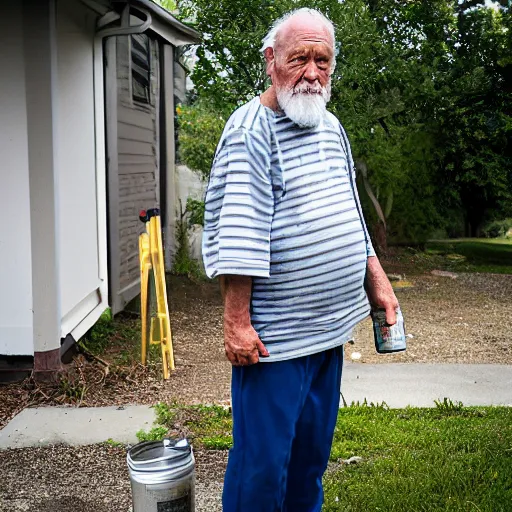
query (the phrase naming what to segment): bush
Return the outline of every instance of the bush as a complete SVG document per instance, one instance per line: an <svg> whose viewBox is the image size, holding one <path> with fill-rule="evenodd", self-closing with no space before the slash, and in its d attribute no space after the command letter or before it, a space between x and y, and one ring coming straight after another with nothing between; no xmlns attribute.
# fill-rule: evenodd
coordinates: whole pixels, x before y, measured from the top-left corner
<svg viewBox="0 0 512 512"><path fill-rule="evenodd" d="M512 229L512 218L508 218L503 220L496 220L489 223L484 227L482 231L483 235L487 238L502 238L506 236L508 231Z"/></svg>
<svg viewBox="0 0 512 512"><path fill-rule="evenodd" d="M202 103L201 101L191 106L181 105L177 107L179 126L178 139L179 137L179 159L191 169L200 173L203 179L208 179L216 148L219 141L228 116L224 113Z"/></svg>

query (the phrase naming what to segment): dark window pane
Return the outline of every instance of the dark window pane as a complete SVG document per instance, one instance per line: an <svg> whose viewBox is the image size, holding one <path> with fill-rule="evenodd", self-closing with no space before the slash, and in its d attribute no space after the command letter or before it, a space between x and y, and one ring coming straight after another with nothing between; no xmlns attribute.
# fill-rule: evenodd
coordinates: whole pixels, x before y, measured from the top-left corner
<svg viewBox="0 0 512 512"><path fill-rule="evenodd" d="M150 42L148 36L144 34L136 34L131 36L131 64L132 86L132 92L133 100L139 102L147 104L151 104L150 91Z"/></svg>

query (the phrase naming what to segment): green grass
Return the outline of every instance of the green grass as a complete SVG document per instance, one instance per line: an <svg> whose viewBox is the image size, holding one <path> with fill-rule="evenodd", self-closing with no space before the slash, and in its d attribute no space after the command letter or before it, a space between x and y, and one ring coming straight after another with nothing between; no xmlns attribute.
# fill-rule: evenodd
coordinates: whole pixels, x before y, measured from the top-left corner
<svg viewBox="0 0 512 512"><path fill-rule="evenodd" d="M417 512L444 511L507 512L512 510L512 409L503 407L465 407L459 402L454 403L447 399L436 403L433 409L408 408L400 410L390 409L384 404L356 404L340 410L331 453L331 462L324 478L325 496L324 512ZM187 406L158 404L157 409L157 423L171 433L179 432L190 440L196 449L227 449L232 445L230 411L220 406ZM352 456L362 457L362 463L347 465L340 462Z"/></svg>
<svg viewBox="0 0 512 512"><path fill-rule="evenodd" d="M89 352L102 358L114 367L130 366L139 363L141 359L141 322L139 316L128 313L122 313L112 317L110 310L106 310L100 318L79 343ZM159 345L149 345L148 356L149 361L160 363L161 359L161 350Z"/></svg>
<svg viewBox="0 0 512 512"><path fill-rule="evenodd" d="M331 456L332 464L325 478L325 512L343 511L358 512L389 511L411 512L430 511L470 511L503 512L512 510L512 408L464 408L461 403L453 404L446 400L433 409L388 410L384 408L358 407L340 410ZM363 462L356 465L344 465L334 462L354 455L363 457Z"/></svg>
<svg viewBox="0 0 512 512"><path fill-rule="evenodd" d="M507 274L512 274L512 239L460 239L458 240L448 240L432 241L427 244L427 254L444 258L443 267L447 270L473 272L481 272ZM463 258L456 258L457 255Z"/></svg>
<svg viewBox="0 0 512 512"><path fill-rule="evenodd" d="M148 440L156 435L159 440L169 434L175 436L185 436L197 448L220 450L229 449L233 444L231 432L232 424L231 414L228 408L216 405L180 405L175 403L170 405L158 403L155 407L156 415L155 426L149 432L139 431L136 436L141 440Z"/></svg>

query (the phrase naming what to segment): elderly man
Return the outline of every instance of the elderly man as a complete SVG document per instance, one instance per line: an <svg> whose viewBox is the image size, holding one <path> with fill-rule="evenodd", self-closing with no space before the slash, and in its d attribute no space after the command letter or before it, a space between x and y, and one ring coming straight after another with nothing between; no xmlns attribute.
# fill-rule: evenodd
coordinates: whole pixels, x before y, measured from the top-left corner
<svg viewBox="0 0 512 512"><path fill-rule="evenodd" d="M334 61L334 29L331 22L317 11L300 8L277 21L264 41L263 51L272 85L266 92L236 110L227 123L216 153L207 193L203 255L208 276L221 276L224 304L224 333L226 354L232 365L233 448L230 452L223 494L224 512L319 512L323 503L322 477L328 461L337 415L343 359L343 345L351 336L352 328L369 314L370 305L385 309L388 324L394 324L398 302L374 252L361 212L349 144L339 121L326 110Z"/></svg>

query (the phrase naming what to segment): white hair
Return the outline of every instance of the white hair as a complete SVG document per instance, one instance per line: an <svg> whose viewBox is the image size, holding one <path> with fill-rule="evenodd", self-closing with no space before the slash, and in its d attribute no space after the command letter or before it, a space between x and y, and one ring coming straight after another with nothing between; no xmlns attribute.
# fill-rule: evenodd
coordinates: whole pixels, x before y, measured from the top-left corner
<svg viewBox="0 0 512 512"><path fill-rule="evenodd" d="M314 9L306 8L300 8L291 11L282 16L273 23L271 28L263 40L263 45L260 52L264 52L268 48L274 48L276 37L283 24L295 15L307 14L321 21L325 26L332 38L333 44L333 49L335 49L335 32L333 23L324 15L321 12Z"/></svg>
<svg viewBox="0 0 512 512"><path fill-rule="evenodd" d="M299 126L305 128L313 128L319 125L326 113L326 105L330 99L331 89L330 78L328 83L324 88L318 84L300 84L292 90L288 90L283 88L276 88L276 92L279 106L291 120Z"/></svg>

